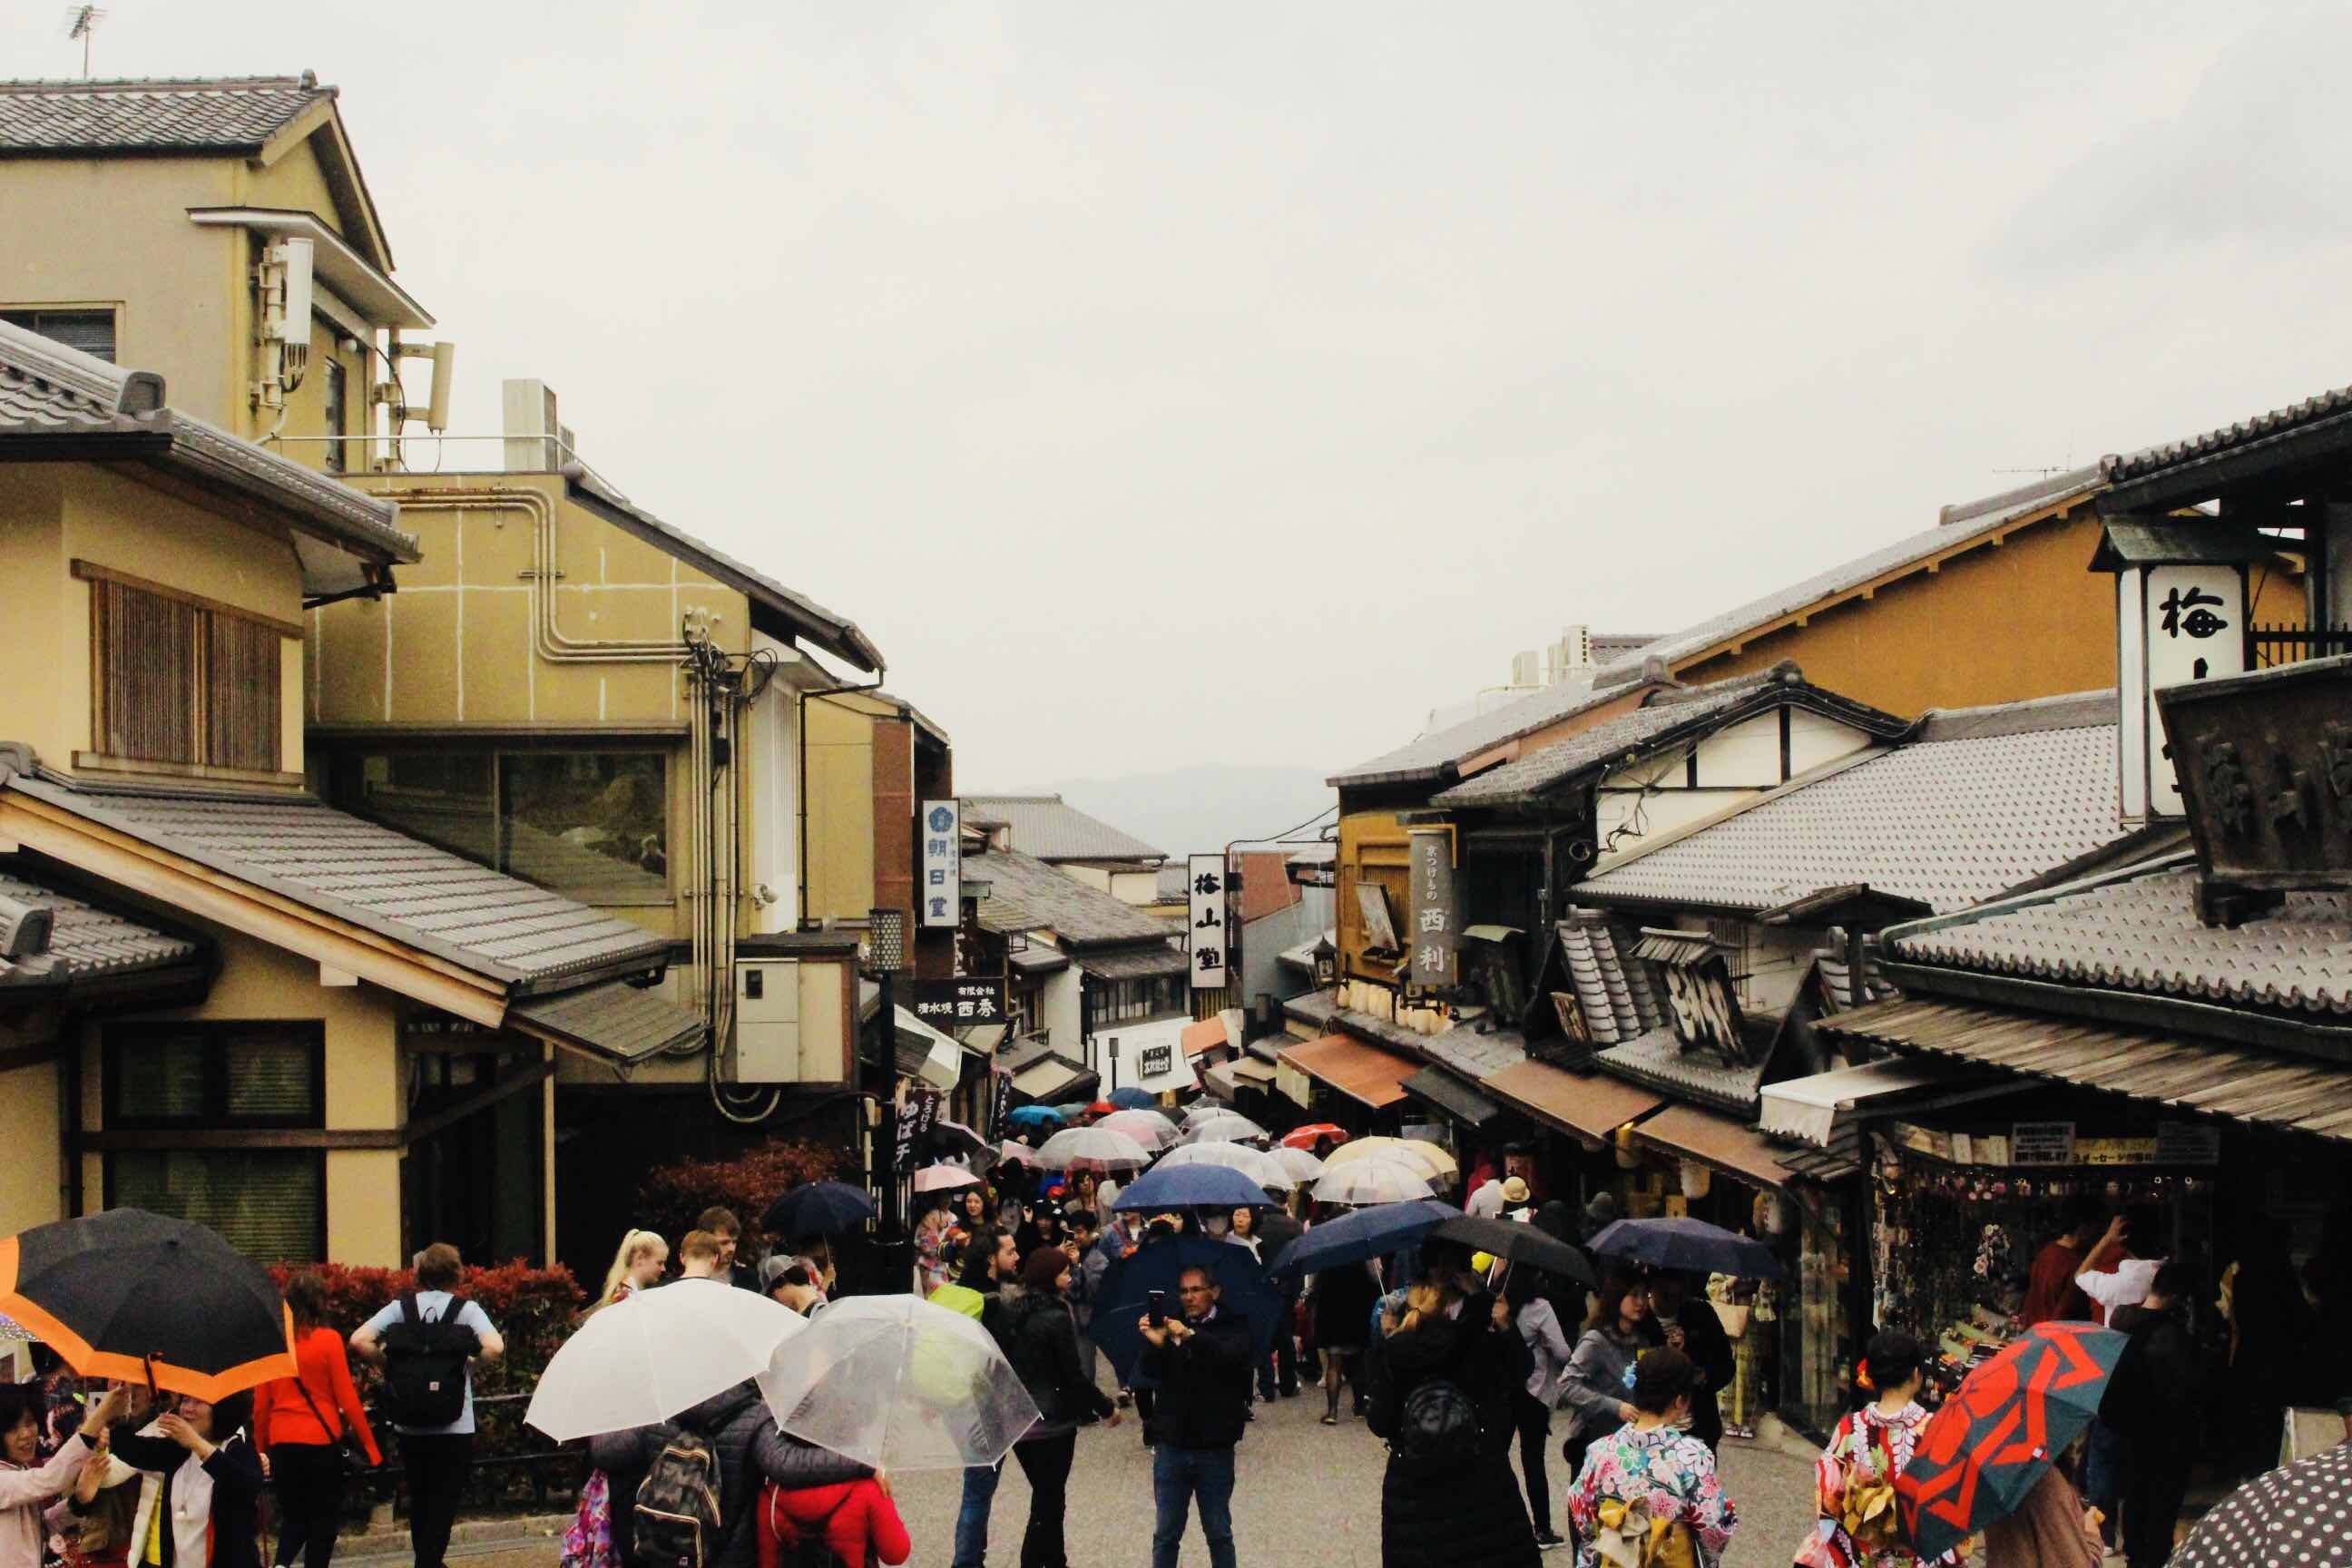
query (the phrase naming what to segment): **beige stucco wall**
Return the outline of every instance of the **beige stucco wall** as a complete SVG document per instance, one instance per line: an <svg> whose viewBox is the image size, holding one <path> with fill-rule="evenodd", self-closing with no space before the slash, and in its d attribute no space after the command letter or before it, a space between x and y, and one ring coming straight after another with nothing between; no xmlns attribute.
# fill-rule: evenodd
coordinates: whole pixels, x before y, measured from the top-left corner
<svg viewBox="0 0 2352 1568"><path fill-rule="evenodd" d="M10 1234L62 1217L60 1177L59 1064L46 1061L0 1073L0 1149L8 1152L0 1161L0 1234Z"/></svg>
<svg viewBox="0 0 2352 1568"><path fill-rule="evenodd" d="M874 906L875 880L873 800L874 782L872 718L836 698L809 700L804 709L804 742L807 753L808 917L864 920Z"/></svg>

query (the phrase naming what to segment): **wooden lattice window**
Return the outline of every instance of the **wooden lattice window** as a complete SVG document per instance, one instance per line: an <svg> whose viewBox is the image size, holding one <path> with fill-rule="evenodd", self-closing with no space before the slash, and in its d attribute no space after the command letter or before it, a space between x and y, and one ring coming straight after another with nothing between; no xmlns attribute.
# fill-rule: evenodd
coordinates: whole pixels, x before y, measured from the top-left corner
<svg viewBox="0 0 2352 1568"><path fill-rule="evenodd" d="M117 761L271 773L278 772L282 752L281 662L285 639L299 636L299 628L77 561L73 571L90 584L93 744L100 756Z"/></svg>

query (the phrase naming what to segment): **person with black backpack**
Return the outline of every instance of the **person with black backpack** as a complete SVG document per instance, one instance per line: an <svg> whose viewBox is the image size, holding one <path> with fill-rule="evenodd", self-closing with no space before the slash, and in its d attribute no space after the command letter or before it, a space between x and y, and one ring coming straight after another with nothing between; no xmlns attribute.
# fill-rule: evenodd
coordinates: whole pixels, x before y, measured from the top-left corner
<svg viewBox="0 0 2352 1568"><path fill-rule="evenodd" d="M1434 1270L1409 1289L1404 1314L1383 1320L1382 1367L1367 1422L1391 1447L1381 1488L1381 1561L1384 1568L1532 1568L1540 1560L1530 1520L1507 1458L1516 1429L1510 1412L1526 1352L1515 1328L1497 1324L1493 1298L1483 1289L1465 1290L1465 1281Z"/></svg>
<svg viewBox="0 0 2352 1568"><path fill-rule="evenodd" d="M463 1266L456 1247L436 1242L417 1256L415 1289L384 1306L350 1337L352 1352L383 1368L383 1410L394 1426L408 1493L412 1547L415 1568L442 1568L457 1512L471 1472L475 1418L470 1373L473 1363L494 1363L504 1352L504 1342L480 1305L457 1294Z"/></svg>

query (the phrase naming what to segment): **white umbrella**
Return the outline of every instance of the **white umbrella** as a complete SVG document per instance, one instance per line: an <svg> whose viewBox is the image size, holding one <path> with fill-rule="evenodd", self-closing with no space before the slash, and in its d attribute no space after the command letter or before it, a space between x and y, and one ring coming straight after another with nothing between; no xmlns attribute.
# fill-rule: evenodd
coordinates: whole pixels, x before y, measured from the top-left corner
<svg viewBox="0 0 2352 1568"><path fill-rule="evenodd" d="M1423 1140L1409 1140L1385 1136L1361 1137L1333 1150L1326 1160L1327 1165L1342 1164L1383 1154L1402 1155L1424 1167L1433 1182L1455 1176L1460 1173L1456 1161L1439 1145Z"/></svg>
<svg viewBox="0 0 2352 1568"><path fill-rule="evenodd" d="M1279 1144L1267 1152L1297 1183L1311 1182L1322 1173L1325 1163L1309 1151Z"/></svg>
<svg viewBox="0 0 2352 1568"><path fill-rule="evenodd" d="M1185 1142L1243 1142L1266 1139L1268 1135L1265 1130L1246 1117L1229 1110L1222 1110L1190 1124L1183 1133Z"/></svg>
<svg viewBox="0 0 2352 1568"><path fill-rule="evenodd" d="M1289 1192L1298 1184L1283 1164L1266 1152L1229 1142L1210 1141L1182 1145L1167 1152L1158 1163L1159 1170L1192 1165L1214 1165L1234 1170L1264 1188Z"/></svg>
<svg viewBox="0 0 2352 1568"><path fill-rule="evenodd" d="M1151 1153L1129 1135L1098 1126L1068 1128L1054 1134L1036 1152L1034 1163L1045 1169L1067 1170L1075 1162L1088 1161L1106 1167L1139 1168L1150 1163Z"/></svg>
<svg viewBox="0 0 2352 1568"><path fill-rule="evenodd" d="M765 1370L780 1345L807 1331L807 1320L764 1295L713 1280L687 1279L643 1291L595 1312L557 1352L541 1374L524 1420L557 1442L659 1423Z"/></svg>
<svg viewBox="0 0 2352 1568"><path fill-rule="evenodd" d="M916 1172L911 1189L919 1194L979 1184L980 1178L962 1166L948 1163L934 1163Z"/></svg>
<svg viewBox="0 0 2352 1568"><path fill-rule="evenodd" d="M1127 1134L1148 1151L1162 1150L1176 1140L1178 1134L1175 1123L1160 1112L1148 1109L1127 1109L1101 1118L1094 1126Z"/></svg>
<svg viewBox="0 0 2352 1568"><path fill-rule="evenodd" d="M940 1469L992 1465L1038 1419L1037 1408L992 1337L974 1319L908 1295L847 1297L824 1308L803 1332L781 1347L758 1382L781 1427L796 1436L878 1469Z"/></svg>
<svg viewBox="0 0 2352 1568"><path fill-rule="evenodd" d="M1423 1166L1391 1152L1344 1163L1327 1162L1324 1173L1312 1190L1312 1196L1319 1201L1361 1205L1401 1202L1434 1195Z"/></svg>
<svg viewBox="0 0 2352 1568"><path fill-rule="evenodd" d="M1183 1109L1182 1124L1187 1131L1199 1121L1213 1115L1232 1113L1229 1106L1210 1099L1202 1099Z"/></svg>

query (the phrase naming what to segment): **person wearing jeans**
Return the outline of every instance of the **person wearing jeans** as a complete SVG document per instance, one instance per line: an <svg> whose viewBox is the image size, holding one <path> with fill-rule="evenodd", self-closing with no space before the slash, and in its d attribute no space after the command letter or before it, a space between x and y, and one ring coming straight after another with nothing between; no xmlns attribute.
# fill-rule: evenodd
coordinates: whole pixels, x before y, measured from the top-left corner
<svg viewBox="0 0 2352 1568"><path fill-rule="evenodd" d="M1244 1431L1251 1389L1253 1338L1246 1320L1219 1309L1219 1289L1208 1268L1193 1266L1179 1276L1181 1315L1156 1325L1147 1314L1139 1323L1144 1342L1140 1364L1160 1382L1151 1419L1155 1447L1153 1471L1156 1515L1152 1549L1152 1568L1174 1568L1191 1506L1197 1500L1212 1568L1234 1568L1235 1558L1230 1507L1235 1475L1234 1449Z"/></svg>
<svg viewBox="0 0 2352 1568"><path fill-rule="evenodd" d="M466 1300L453 1321L472 1329L478 1347L467 1371L462 1407L456 1421L429 1427L395 1424L408 1498L415 1568L442 1568L451 1531L471 1471L475 1427L471 1366L493 1363L503 1354L504 1342L478 1304ZM420 1320L437 1322L451 1310L463 1268L458 1250L446 1243L434 1243L417 1256L414 1297ZM381 1364L384 1358L381 1336L404 1317L404 1300L395 1299L352 1334L351 1348L363 1359Z"/></svg>
<svg viewBox="0 0 2352 1568"><path fill-rule="evenodd" d="M1111 1401L1083 1373L1067 1290L1077 1266L1059 1246L1046 1245L1034 1248L1022 1264L1019 1284L1002 1290L997 1340L1039 1411L1038 1420L1012 1449L1031 1486L1031 1505L1019 1558L1021 1568L1068 1568L1065 1529L1067 1485L1079 1426L1097 1421L1115 1426L1119 1419Z"/></svg>

